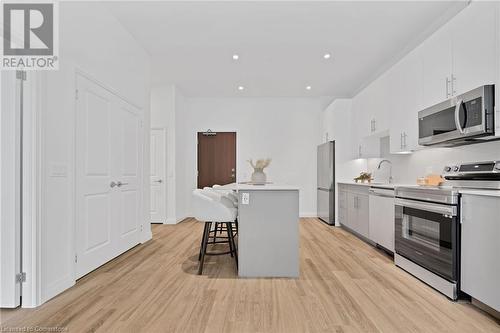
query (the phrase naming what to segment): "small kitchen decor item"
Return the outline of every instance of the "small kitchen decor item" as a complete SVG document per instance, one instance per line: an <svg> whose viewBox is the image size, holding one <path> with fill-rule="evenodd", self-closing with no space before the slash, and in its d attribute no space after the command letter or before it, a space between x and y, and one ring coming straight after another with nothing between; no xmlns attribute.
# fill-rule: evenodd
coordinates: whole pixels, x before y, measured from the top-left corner
<svg viewBox="0 0 500 333"><path fill-rule="evenodd" d="M359 176L353 179L357 183L369 183L373 180L372 175L371 173L365 172L361 172Z"/></svg>
<svg viewBox="0 0 500 333"><path fill-rule="evenodd" d="M421 186L437 186L441 185L444 181L444 179L441 175L435 174L428 174L427 176L418 178L417 180L417 184Z"/></svg>
<svg viewBox="0 0 500 333"><path fill-rule="evenodd" d="M254 171L251 176L251 182L255 184L262 184L266 183L267 177L265 173L264 172L264 168L268 167L272 159L268 158L266 159L261 159L257 160L254 164L252 159L248 160L248 161L254 170Z"/></svg>

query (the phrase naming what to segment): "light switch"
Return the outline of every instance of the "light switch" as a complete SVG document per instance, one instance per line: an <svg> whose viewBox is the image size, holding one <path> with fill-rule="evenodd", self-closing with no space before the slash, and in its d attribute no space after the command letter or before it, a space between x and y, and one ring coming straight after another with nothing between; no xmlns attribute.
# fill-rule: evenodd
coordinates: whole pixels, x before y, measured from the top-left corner
<svg viewBox="0 0 500 333"><path fill-rule="evenodd" d="M242 194L242 204L244 205L248 205L249 203L250 196L249 193L245 192L243 193Z"/></svg>

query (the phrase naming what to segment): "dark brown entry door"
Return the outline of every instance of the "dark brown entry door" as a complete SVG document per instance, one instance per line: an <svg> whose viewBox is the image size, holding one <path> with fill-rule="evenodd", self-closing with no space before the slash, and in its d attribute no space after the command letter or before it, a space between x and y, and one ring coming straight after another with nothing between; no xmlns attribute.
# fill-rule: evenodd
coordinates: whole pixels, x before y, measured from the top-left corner
<svg viewBox="0 0 500 333"><path fill-rule="evenodd" d="M210 187L216 184L222 185L232 183L236 181L236 132L220 132L207 134L207 133L198 132L198 188L202 188L208 186Z"/></svg>

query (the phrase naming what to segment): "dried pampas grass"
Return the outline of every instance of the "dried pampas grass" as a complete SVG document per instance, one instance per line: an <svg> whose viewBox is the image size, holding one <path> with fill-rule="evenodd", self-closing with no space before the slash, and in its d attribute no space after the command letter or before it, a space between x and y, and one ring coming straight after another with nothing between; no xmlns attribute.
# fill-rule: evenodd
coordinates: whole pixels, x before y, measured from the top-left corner
<svg viewBox="0 0 500 333"><path fill-rule="evenodd" d="M261 169L261 170L269 166L271 161L270 157L265 159L258 159L255 164L254 164L252 159L248 160L248 161L250 164L254 169Z"/></svg>

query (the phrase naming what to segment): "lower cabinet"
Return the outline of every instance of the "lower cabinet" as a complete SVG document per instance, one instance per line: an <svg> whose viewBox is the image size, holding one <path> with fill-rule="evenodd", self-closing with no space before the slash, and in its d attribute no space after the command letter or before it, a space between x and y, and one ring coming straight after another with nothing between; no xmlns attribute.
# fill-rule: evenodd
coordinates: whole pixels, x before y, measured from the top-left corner
<svg viewBox="0 0 500 333"><path fill-rule="evenodd" d="M500 211L500 197L482 195L462 194L461 205L461 290L483 303L500 312L500 290L499 286L500 276L500 261L499 257L500 251L500 225L499 221Z"/></svg>
<svg viewBox="0 0 500 333"><path fill-rule="evenodd" d="M339 217L340 223L355 232L367 238L369 237L369 186L340 184L338 197L339 203Z"/></svg>

